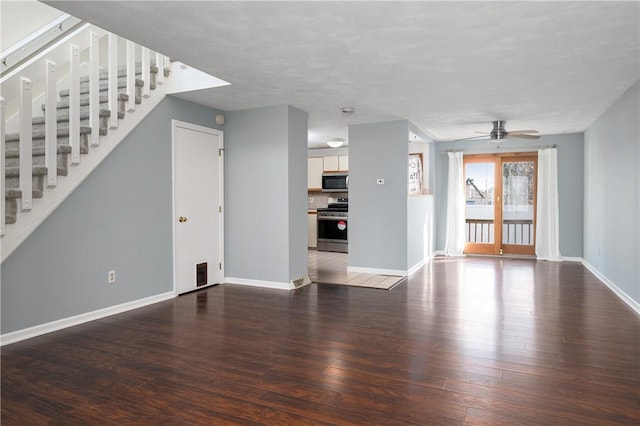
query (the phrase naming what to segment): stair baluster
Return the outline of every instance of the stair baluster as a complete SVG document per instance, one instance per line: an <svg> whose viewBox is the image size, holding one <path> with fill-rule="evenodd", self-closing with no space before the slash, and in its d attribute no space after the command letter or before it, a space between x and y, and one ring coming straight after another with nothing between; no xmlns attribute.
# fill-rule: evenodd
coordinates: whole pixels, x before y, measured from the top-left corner
<svg viewBox="0 0 640 426"><path fill-rule="evenodd" d="M164 83L164 74L165 66L164 59L165 57L159 53L156 53L156 66L158 70L156 77L156 84L159 85L163 85Z"/></svg>
<svg viewBox="0 0 640 426"><path fill-rule="evenodd" d="M91 127L92 131L90 138L90 146L97 146L99 143L99 132L98 130L100 126L99 119L99 63L99 50L98 35L92 31L89 34L89 126Z"/></svg>
<svg viewBox="0 0 640 426"><path fill-rule="evenodd" d="M20 82L21 86L20 91L20 111L19 152L19 187L22 191L21 204L21 211L30 211L32 207L33 188L32 183L33 179L32 162L32 83L30 79L21 77Z"/></svg>
<svg viewBox="0 0 640 426"><path fill-rule="evenodd" d="M78 165L80 162L80 78L79 59L80 53L78 47L72 44L70 47L70 70L69 77L70 81L68 102L69 100L69 143L71 147L71 165Z"/></svg>
<svg viewBox="0 0 640 426"><path fill-rule="evenodd" d="M127 104L127 111L131 112L135 111L136 105L135 99L136 97L135 74L135 45L132 41L126 40L126 94L129 96Z"/></svg>
<svg viewBox="0 0 640 426"><path fill-rule="evenodd" d="M114 129L118 127L118 115L119 110L118 101L118 40L116 35L109 33L108 36L108 108L111 113L109 121L109 128Z"/></svg>
<svg viewBox="0 0 640 426"><path fill-rule="evenodd" d="M56 91L57 87L56 63L47 59L45 73L46 86L45 93L45 165L47 168L47 187L55 187L57 184L57 114L56 103L57 95Z"/></svg>
<svg viewBox="0 0 640 426"><path fill-rule="evenodd" d="M150 52L148 48L142 46L141 51L141 74L144 81L144 85L142 88L142 97L147 98L150 96Z"/></svg>

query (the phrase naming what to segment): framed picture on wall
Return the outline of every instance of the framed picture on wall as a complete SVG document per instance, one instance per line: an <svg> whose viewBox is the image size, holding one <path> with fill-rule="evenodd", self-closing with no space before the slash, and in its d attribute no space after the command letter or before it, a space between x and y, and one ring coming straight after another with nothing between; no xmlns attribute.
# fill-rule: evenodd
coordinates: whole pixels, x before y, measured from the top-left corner
<svg viewBox="0 0 640 426"><path fill-rule="evenodd" d="M416 154L409 154L408 181L408 191L409 195L422 194L423 171L423 158L421 152Z"/></svg>

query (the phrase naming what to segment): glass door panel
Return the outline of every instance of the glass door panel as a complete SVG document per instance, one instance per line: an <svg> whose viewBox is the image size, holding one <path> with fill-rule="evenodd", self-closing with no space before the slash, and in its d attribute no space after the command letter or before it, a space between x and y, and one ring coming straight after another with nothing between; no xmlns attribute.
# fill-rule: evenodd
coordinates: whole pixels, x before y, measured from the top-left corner
<svg viewBox="0 0 640 426"><path fill-rule="evenodd" d="M497 169L495 159L484 160L475 158L465 161L465 198L466 202L465 211L466 224L465 235L465 253L486 254L494 254L498 249L496 242L500 240L495 224L496 220L496 200L499 194L496 190L496 173Z"/></svg>
<svg viewBox="0 0 640 426"><path fill-rule="evenodd" d="M502 170L502 243L501 247L504 253L521 254L534 254L535 220L536 163L534 158L523 161L516 161L512 159L502 159Z"/></svg>

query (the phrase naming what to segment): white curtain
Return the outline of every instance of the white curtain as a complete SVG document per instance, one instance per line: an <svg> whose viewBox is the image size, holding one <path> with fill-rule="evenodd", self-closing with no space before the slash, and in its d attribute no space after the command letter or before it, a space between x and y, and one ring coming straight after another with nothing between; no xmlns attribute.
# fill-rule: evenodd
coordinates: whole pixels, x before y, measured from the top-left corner
<svg viewBox="0 0 640 426"><path fill-rule="evenodd" d="M462 256L465 243L465 198L464 183L463 156L463 152L449 152L448 188L447 219L445 253L448 256Z"/></svg>
<svg viewBox="0 0 640 426"><path fill-rule="evenodd" d="M559 222L558 189L557 148L538 150L537 208L536 239L535 252L538 260L558 261L562 261L559 249Z"/></svg>

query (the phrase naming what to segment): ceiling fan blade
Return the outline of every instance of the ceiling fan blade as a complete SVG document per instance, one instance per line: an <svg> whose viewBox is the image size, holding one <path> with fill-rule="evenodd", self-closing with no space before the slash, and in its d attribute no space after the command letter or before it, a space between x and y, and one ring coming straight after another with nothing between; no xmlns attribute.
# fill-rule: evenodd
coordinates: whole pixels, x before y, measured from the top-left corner
<svg viewBox="0 0 640 426"><path fill-rule="evenodd" d="M536 130L516 130L514 131L509 131L508 134L511 135L515 135L533 133L538 133L538 131Z"/></svg>
<svg viewBox="0 0 640 426"><path fill-rule="evenodd" d="M460 139L456 139L455 142L468 140L483 139L489 138L489 135L485 135L481 136L477 136L465 138Z"/></svg>
<svg viewBox="0 0 640 426"><path fill-rule="evenodd" d="M475 131L474 133L489 135L490 133L491 132L487 132Z"/></svg>
<svg viewBox="0 0 640 426"><path fill-rule="evenodd" d="M511 138L531 139L536 140L534 139L538 139L541 137L538 135L534 135L518 134L514 135L510 133L509 133L508 137Z"/></svg>

